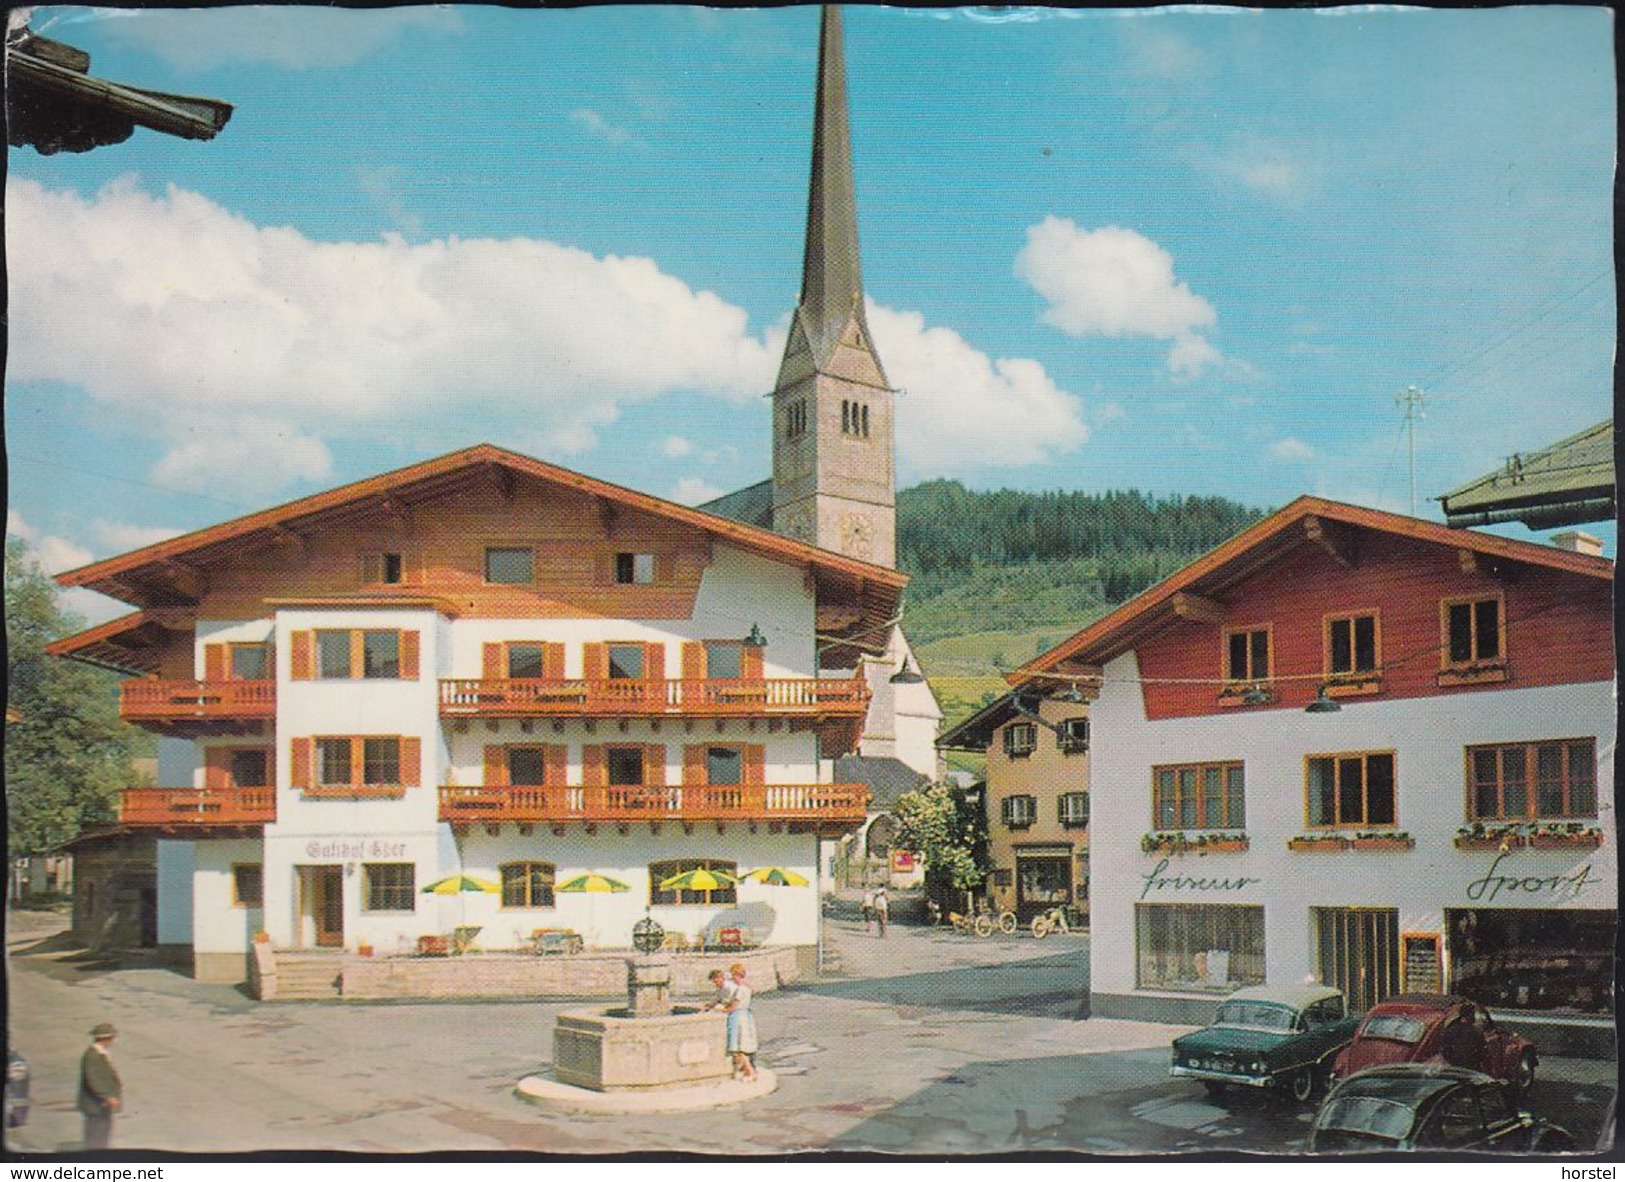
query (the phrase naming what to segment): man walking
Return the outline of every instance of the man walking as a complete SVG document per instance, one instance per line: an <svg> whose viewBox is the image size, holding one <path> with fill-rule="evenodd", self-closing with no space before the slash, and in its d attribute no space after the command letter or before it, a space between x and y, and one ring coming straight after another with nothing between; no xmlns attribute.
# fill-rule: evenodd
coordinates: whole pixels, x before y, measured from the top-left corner
<svg viewBox="0 0 1625 1182"><path fill-rule="evenodd" d="M875 893L874 904L874 909L878 927L879 938L885 938L889 914L889 902L886 888L882 887Z"/></svg>
<svg viewBox="0 0 1625 1182"><path fill-rule="evenodd" d="M84 1118L84 1141L86 1150L109 1149L114 1117L121 1107L122 1095L121 1081L111 1059L110 1050L117 1033L115 1027L109 1023L100 1023L91 1030L92 1043L82 1056L78 1107Z"/></svg>

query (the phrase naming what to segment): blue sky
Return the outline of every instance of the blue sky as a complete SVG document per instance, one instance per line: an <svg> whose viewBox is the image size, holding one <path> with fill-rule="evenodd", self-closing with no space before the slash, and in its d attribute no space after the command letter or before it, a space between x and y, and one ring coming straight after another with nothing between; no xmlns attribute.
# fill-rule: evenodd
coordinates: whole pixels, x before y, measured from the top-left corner
<svg viewBox="0 0 1625 1182"><path fill-rule="evenodd" d="M767 402L799 276L817 41L815 7L755 11L612 7L543 12L455 6L364 11L271 8L159 11L36 8L34 29L87 50L100 77L235 103L233 121L209 144L138 131L127 143L76 156L11 150L6 198L12 328L6 394L11 532L27 537L55 570L484 440L690 504L768 475ZM899 400L899 484L945 475L974 486L1218 494L1269 507L1306 492L1405 512L1409 477L1396 393L1414 384L1427 398L1416 439L1418 515L1438 518L1431 497L1611 414L1615 323L1611 211L1615 127L1612 16L1602 8L1261 10L917 10L858 7L844 10L861 239L872 331Z"/></svg>

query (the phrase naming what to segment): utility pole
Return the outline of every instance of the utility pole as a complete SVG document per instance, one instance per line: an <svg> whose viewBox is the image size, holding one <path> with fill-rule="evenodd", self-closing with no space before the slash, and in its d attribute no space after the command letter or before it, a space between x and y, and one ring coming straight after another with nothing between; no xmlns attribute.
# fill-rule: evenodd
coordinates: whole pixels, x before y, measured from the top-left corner
<svg viewBox="0 0 1625 1182"><path fill-rule="evenodd" d="M1414 517L1416 513L1415 434L1415 422L1423 416L1421 409L1425 401L1423 392L1413 385L1407 387L1396 395L1395 404L1403 408L1405 427L1408 439L1409 467L1409 493L1410 515Z"/></svg>

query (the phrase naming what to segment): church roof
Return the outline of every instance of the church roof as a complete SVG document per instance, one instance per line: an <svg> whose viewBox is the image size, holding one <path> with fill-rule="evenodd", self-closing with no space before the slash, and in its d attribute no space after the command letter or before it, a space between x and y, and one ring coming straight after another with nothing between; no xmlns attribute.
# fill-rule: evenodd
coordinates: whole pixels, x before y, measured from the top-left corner
<svg viewBox="0 0 1625 1182"><path fill-rule="evenodd" d="M864 783L871 792L870 812L885 812L890 810L902 795L930 784L930 779L894 757L881 757L850 755L835 759L834 773L835 781L841 783Z"/></svg>
<svg viewBox="0 0 1625 1182"><path fill-rule="evenodd" d="M698 510L734 521L764 529L773 529L774 481L770 478L697 506Z"/></svg>

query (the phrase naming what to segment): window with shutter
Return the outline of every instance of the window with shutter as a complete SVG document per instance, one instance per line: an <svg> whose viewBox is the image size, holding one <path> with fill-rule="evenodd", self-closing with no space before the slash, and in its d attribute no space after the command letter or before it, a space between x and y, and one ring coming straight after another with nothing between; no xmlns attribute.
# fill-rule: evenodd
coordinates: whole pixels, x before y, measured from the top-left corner
<svg viewBox="0 0 1625 1182"><path fill-rule="evenodd" d="M1008 757L1022 757L1030 755L1037 747L1037 731L1036 724L1029 722L1008 724L1003 733L1004 751Z"/></svg>
<svg viewBox="0 0 1625 1182"><path fill-rule="evenodd" d="M1036 797L1029 795L1012 795L1004 798L1001 803L1001 816L1006 827L1014 829L1030 827L1036 820Z"/></svg>

